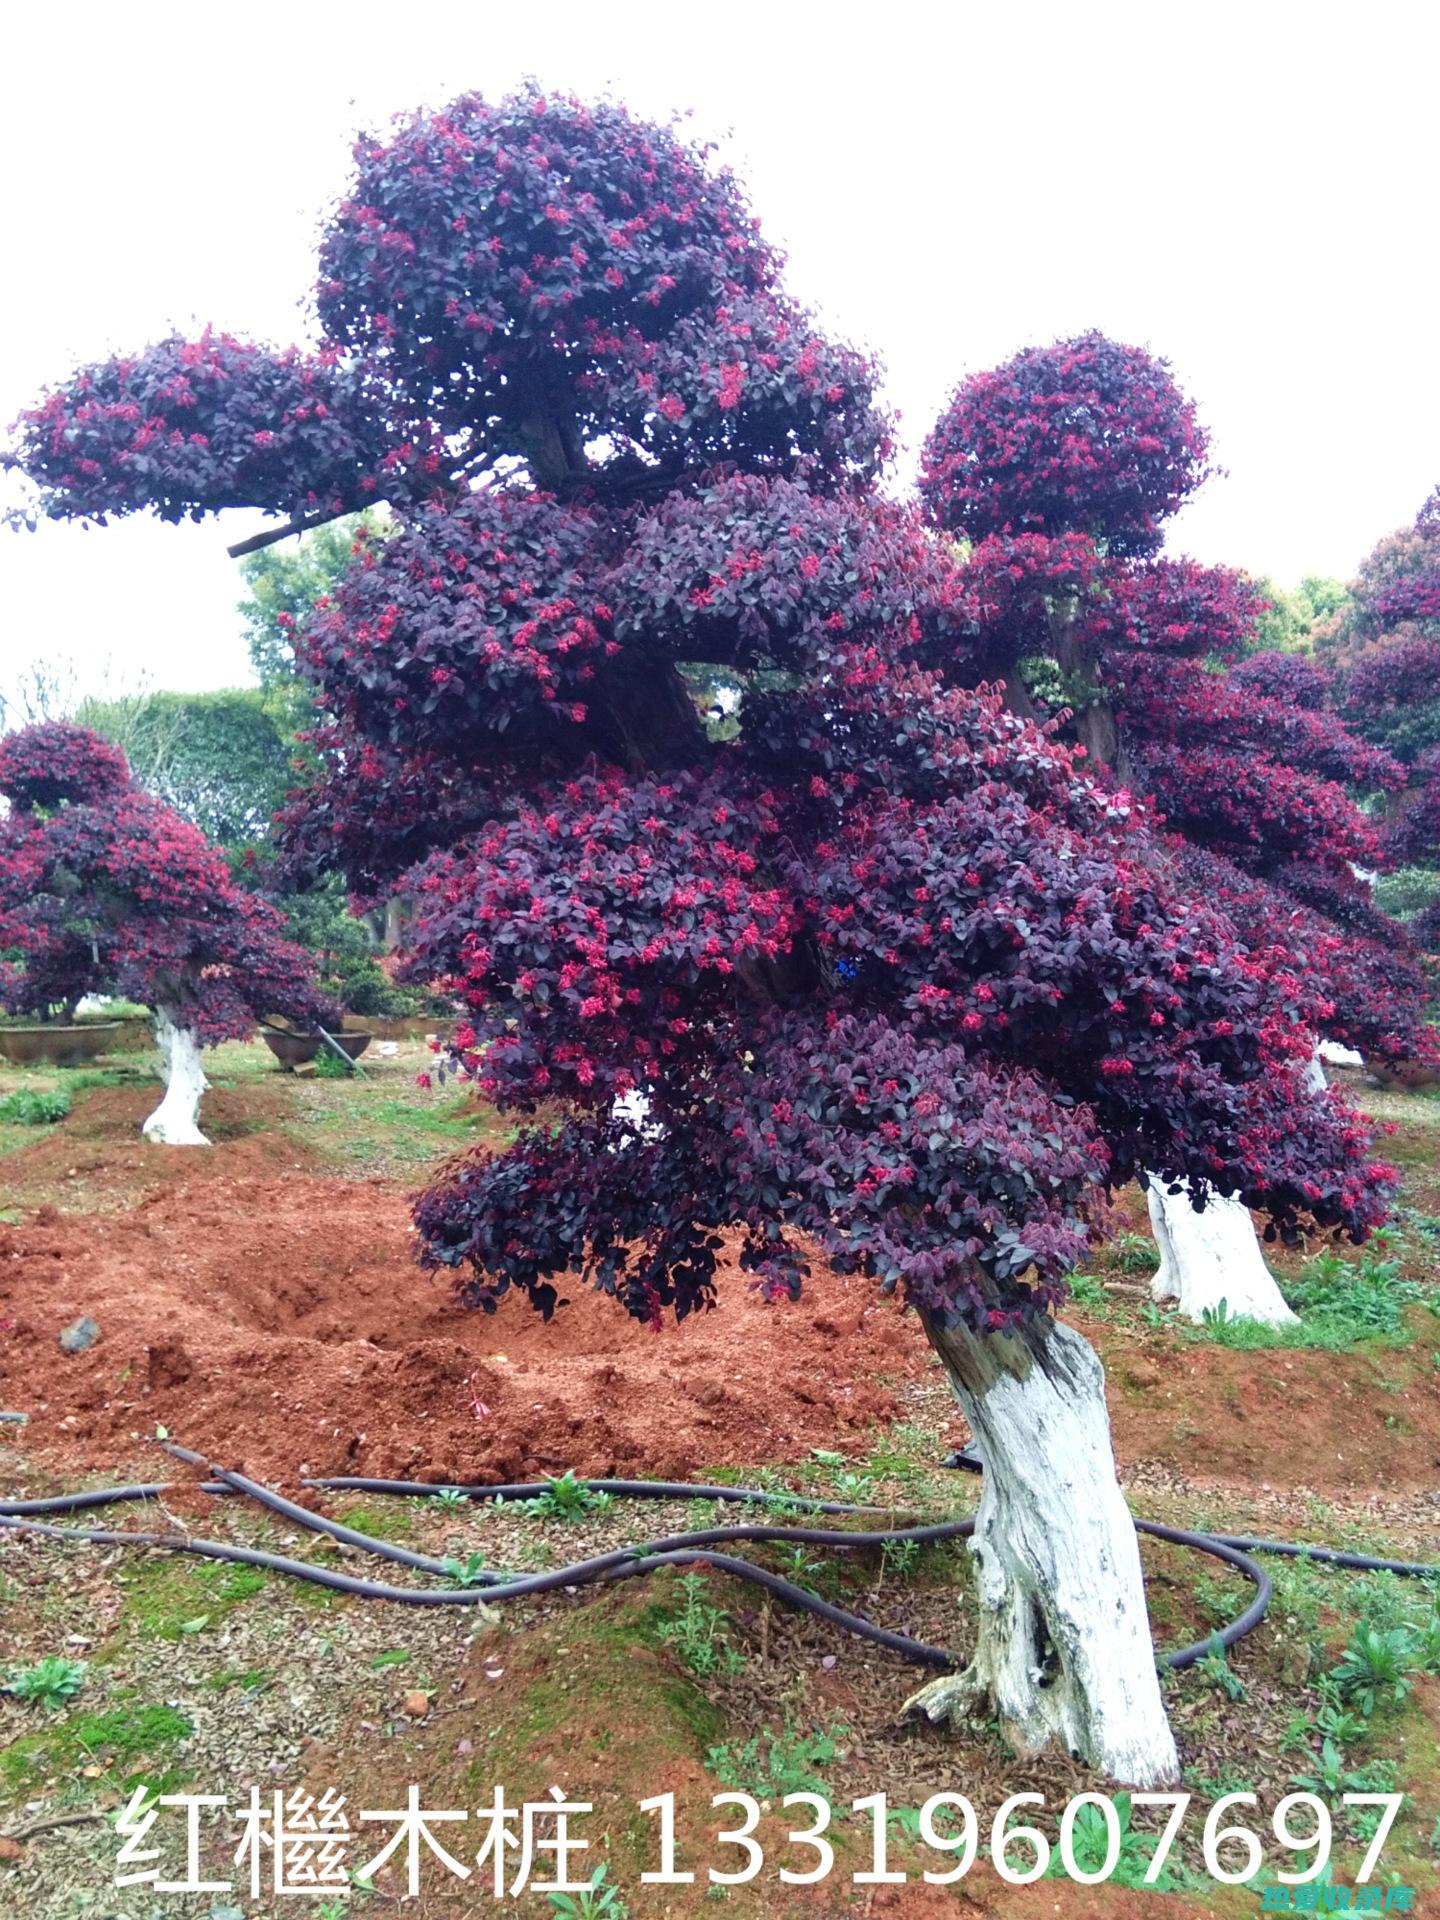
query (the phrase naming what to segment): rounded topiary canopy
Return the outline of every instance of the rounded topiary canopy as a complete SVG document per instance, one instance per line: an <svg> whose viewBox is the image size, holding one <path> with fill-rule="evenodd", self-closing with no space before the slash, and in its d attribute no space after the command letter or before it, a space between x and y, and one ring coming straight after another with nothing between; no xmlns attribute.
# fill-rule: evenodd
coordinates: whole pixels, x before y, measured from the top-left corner
<svg viewBox="0 0 1440 1920"><path fill-rule="evenodd" d="M128 764L123 751L90 730L61 721L45 721L0 737L0 792L18 811L55 808L67 802L94 802L124 789L131 782Z"/></svg>
<svg viewBox="0 0 1440 1920"><path fill-rule="evenodd" d="M968 533L973 543L957 556L949 673L972 682L1003 679L1023 711L1063 717L1110 778L1143 795L1185 846L1176 854L1194 884L1224 908L1288 993L1300 979L1312 982L1310 1018L1318 1030L1379 1057L1440 1064L1425 978L1406 932L1373 907L1362 872L1384 865L1387 850L1376 821L1355 796L1394 794L1406 773L1390 754L1346 726L1329 705L1327 675L1303 661L1251 652L1264 596L1236 571L1158 553L1164 522L1203 475L1203 435L1163 362L1094 333L1026 352L962 383L927 442L920 496L938 529ZM1356 672L1363 699L1384 677Z"/></svg>
<svg viewBox="0 0 1440 1920"><path fill-rule="evenodd" d="M548 1313L566 1273L586 1272L647 1321L709 1302L723 1227L762 1286L794 1290L813 1246L902 1288L933 1326L1015 1331L1043 1317L1104 1211L1106 1191L1144 1166L1240 1192L1291 1236L1308 1220L1358 1233L1382 1215L1390 1175L1366 1161L1367 1129L1339 1103L1304 1090L1305 1020L1218 912L1197 899L1131 802L1093 783L1079 758L963 681L967 646L990 603L948 547L872 487L889 438L864 358L827 340L790 298L733 181L670 128L531 91L494 106L470 96L358 146L354 182L322 241L319 365L334 389L316 432L313 394L253 424L278 472L222 455L197 483L191 452L159 428L145 449L154 504L222 507L249 474L258 506L386 494L395 537L367 544L298 637L298 656L322 703L324 774L289 810L290 843L311 867L340 859L358 886L407 888L413 970L445 981L470 1010L453 1049L521 1128L513 1146L452 1172L416 1206L423 1258L461 1272L472 1300L519 1288ZM994 490L970 506L962 472L931 457L932 482L972 533L1040 541L1059 565L1100 563L1090 534L1139 553L1204 458L1201 435L1157 362L1089 338L1062 355L1061 384L1023 355L1002 397L1014 418L1013 513ZM22 430L20 455L60 513L135 505L134 438L87 442L93 473L65 457L95 373L54 394ZM1104 427L1100 521L1056 557L1052 522L1084 472L1072 447L1082 416ZM1209 608L1211 583L1162 572L1134 587L1165 646L1164 596ZM329 427L354 394L355 493L337 482ZM247 408L262 389L257 363L236 364ZM198 433L221 402L192 384ZM104 377L135 392L142 360Z"/></svg>
<svg viewBox="0 0 1440 1920"><path fill-rule="evenodd" d="M976 541L998 534L1086 532L1117 554L1143 554L1159 549L1163 522L1204 476L1207 436L1164 361L1093 331L1049 346L1028 348L994 369L963 380L923 447L920 492L936 523Z"/></svg>

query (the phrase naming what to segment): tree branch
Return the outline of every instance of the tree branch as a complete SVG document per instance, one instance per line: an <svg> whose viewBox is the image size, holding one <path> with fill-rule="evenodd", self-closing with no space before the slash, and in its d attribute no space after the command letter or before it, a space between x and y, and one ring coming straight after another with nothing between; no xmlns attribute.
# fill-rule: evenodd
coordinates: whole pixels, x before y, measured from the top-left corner
<svg viewBox="0 0 1440 1920"><path fill-rule="evenodd" d="M354 503L314 516L293 518L282 526L265 530L227 547L228 556L237 560L294 535L300 535L340 519L388 502L390 496L377 493L364 501ZM448 487L457 490L495 465L498 456L491 450L485 449L458 464L448 475ZM446 483L437 477L434 482L437 492L443 492Z"/></svg>
<svg viewBox="0 0 1440 1920"><path fill-rule="evenodd" d="M83 1824L107 1818L114 1808L113 1804L102 1807L41 1817L0 1834L0 1838L20 1844L44 1832L73 1825Z"/></svg>
<svg viewBox="0 0 1440 1920"><path fill-rule="evenodd" d="M349 505L324 514L302 519L293 519L281 527L267 529L227 547L229 558L238 559L268 547L294 535L299 535L363 510L363 506ZM373 500L363 504L367 506L379 503Z"/></svg>

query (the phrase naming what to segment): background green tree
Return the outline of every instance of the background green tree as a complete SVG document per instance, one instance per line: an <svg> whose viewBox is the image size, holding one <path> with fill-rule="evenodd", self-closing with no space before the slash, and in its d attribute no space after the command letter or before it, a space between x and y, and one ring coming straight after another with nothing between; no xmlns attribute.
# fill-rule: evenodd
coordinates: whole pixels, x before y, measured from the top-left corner
<svg viewBox="0 0 1440 1920"><path fill-rule="evenodd" d="M1350 594L1344 583L1336 579L1311 575L1304 577L1294 589L1281 588L1268 576L1253 577L1255 585L1271 603L1256 622L1255 651L1311 652L1319 636L1329 630L1348 606Z"/></svg>
<svg viewBox="0 0 1440 1920"><path fill-rule="evenodd" d="M354 556L357 539L387 539L392 529L383 514L369 510L337 520L293 540L276 544L244 557L239 563L246 591L237 608L244 623L252 667L273 706L284 707L294 731L308 724L310 702L295 665L290 632L308 616L317 600L332 593Z"/></svg>
<svg viewBox="0 0 1440 1920"><path fill-rule="evenodd" d="M243 687L196 693L161 690L111 698L86 698L75 709L74 720L124 749L137 780L229 852L265 840L287 788L295 783L293 730L275 713L262 688Z"/></svg>

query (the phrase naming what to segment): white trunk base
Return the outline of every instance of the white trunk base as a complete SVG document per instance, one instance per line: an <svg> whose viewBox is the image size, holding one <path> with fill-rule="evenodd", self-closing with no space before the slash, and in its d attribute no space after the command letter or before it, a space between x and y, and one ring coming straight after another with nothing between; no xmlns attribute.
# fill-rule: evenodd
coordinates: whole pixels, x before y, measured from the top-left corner
<svg viewBox="0 0 1440 1920"><path fill-rule="evenodd" d="M1238 1199L1211 1194L1202 1213L1192 1205L1187 1182L1173 1195L1164 1181L1152 1175L1146 1182L1147 1203L1161 1261L1151 1285L1152 1298L1159 1303L1173 1302L1184 1316L1200 1325L1207 1310L1217 1314L1223 1300L1227 1318L1249 1318L1274 1326L1297 1324L1297 1317L1285 1302L1274 1279L1264 1262L1250 1213Z"/></svg>
<svg viewBox="0 0 1440 1920"><path fill-rule="evenodd" d="M1363 1056L1359 1051L1344 1044L1328 1040L1321 1040L1318 1044L1316 1052L1319 1061L1326 1064L1350 1068L1361 1068L1365 1065Z"/></svg>
<svg viewBox="0 0 1440 1920"><path fill-rule="evenodd" d="M192 1028L179 1024L167 1010L156 1009L155 1028L166 1090L161 1102L141 1127L144 1137L154 1143L172 1146L205 1146L211 1144L197 1126L201 1096L209 1084L202 1069L200 1045Z"/></svg>
<svg viewBox="0 0 1440 1920"><path fill-rule="evenodd" d="M1100 1361L1078 1332L1061 1325L1046 1325L1025 1339L930 1331L984 1460L983 1492L972 1542L980 1611L977 1649L970 1668L921 1688L906 1707L940 1721L983 1704L992 1705L1008 1738L1024 1752L1060 1739L1069 1752L1119 1781L1150 1788L1178 1780L1179 1761L1163 1704L1148 1620L1136 1531L1116 1478Z"/></svg>
<svg viewBox="0 0 1440 1920"><path fill-rule="evenodd" d="M1302 1072L1301 1083L1307 1092L1326 1093L1329 1084L1325 1075L1321 1050L1318 1044Z"/></svg>

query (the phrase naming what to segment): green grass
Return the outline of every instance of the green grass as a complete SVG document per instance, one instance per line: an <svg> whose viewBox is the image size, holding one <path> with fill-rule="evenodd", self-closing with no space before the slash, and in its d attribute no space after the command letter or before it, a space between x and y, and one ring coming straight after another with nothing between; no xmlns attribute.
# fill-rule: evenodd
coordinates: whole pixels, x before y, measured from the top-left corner
<svg viewBox="0 0 1440 1920"><path fill-rule="evenodd" d="M67 1088L50 1089L21 1089L0 1099L0 1123L27 1126L54 1125L67 1117L71 1107L71 1094Z"/></svg>
<svg viewBox="0 0 1440 1920"><path fill-rule="evenodd" d="M232 1687L238 1687L248 1694L257 1694L265 1690L273 1678L271 1670L258 1668L241 1669L222 1669L206 1677L201 1683L208 1691L223 1692Z"/></svg>
<svg viewBox="0 0 1440 1920"><path fill-rule="evenodd" d="M212 1627L234 1607L264 1591L268 1576L258 1568L220 1563L197 1565L168 1560L137 1566L126 1579L124 1600L116 1630L118 1640L142 1638L176 1641Z"/></svg>
<svg viewBox="0 0 1440 1920"><path fill-rule="evenodd" d="M394 1542L402 1542L410 1538L414 1531L414 1515L405 1509L402 1503L396 1501L391 1507L385 1508L357 1504L347 1507L336 1515L338 1523L378 1539Z"/></svg>
<svg viewBox="0 0 1440 1920"><path fill-rule="evenodd" d="M383 1127L430 1138L466 1139L474 1135L481 1118L470 1095L460 1094L450 1099L423 1104L388 1096L377 1099L369 1106L367 1117Z"/></svg>
<svg viewBox="0 0 1440 1920"><path fill-rule="evenodd" d="M1302 1348L1345 1353L1365 1342L1391 1347L1409 1346L1416 1337L1405 1318L1406 1309L1422 1302L1440 1316L1440 1289L1404 1275L1400 1258L1383 1247L1358 1261L1348 1261L1329 1251L1311 1257L1296 1278L1281 1281L1281 1292L1300 1318L1300 1326L1276 1327L1221 1311L1206 1316L1204 1327L1183 1329L1184 1337L1243 1350Z"/></svg>
<svg viewBox="0 0 1440 1920"><path fill-rule="evenodd" d="M823 1771L836 1757L839 1742L845 1738L849 1729L839 1724L830 1730L799 1727L788 1718L780 1735L768 1728L743 1743L728 1742L710 1747L706 1755L708 1768L723 1786L750 1793L757 1798L780 1798L789 1793L803 1791L825 1794Z"/></svg>
<svg viewBox="0 0 1440 1920"><path fill-rule="evenodd" d="M58 1125L71 1117L76 1096L95 1087L122 1084L137 1078L149 1078L124 1069L89 1068L39 1071L0 1068L0 1154L11 1152L32 1140L38 1127Z"/></svg>
<svg viewBox="0 0 1440 1920"><path fill-rule="evenodd" d="M464 1092L449 1098L403 1097L351 1076L308 1082L308 1091L317 1103L298 1120L305 1140L345 1164L423 1166L488 1138L501 1145L514 1138L514 1129L496 1130L493 1116Z"/></svg>
<svg viewBox="0 0 1440 1920"><path fill-rule="evenodd" d="M1069 1300L1072 1305L1089 1312L1104 1312L1110 1304L1110 1298L1103 1284L1092 1275L1084 1272L1075 1272L1069 1280Z"/></svg>
<svg viewBox="0 0 1440 1920"><path fill-rule="evenodd" d="M166 1749L189 1737L193 1729L191 1721L174 1707L158 1705L148 1707L122 1706L100 1714L70 1716L55 1727L22 1736L0 1753L0 1778L8 1789L17 1793L42 1783L45 1779L92 1762L109 1763L110 1767L128 1766L143 1758L162 1758Z"/></svg>

